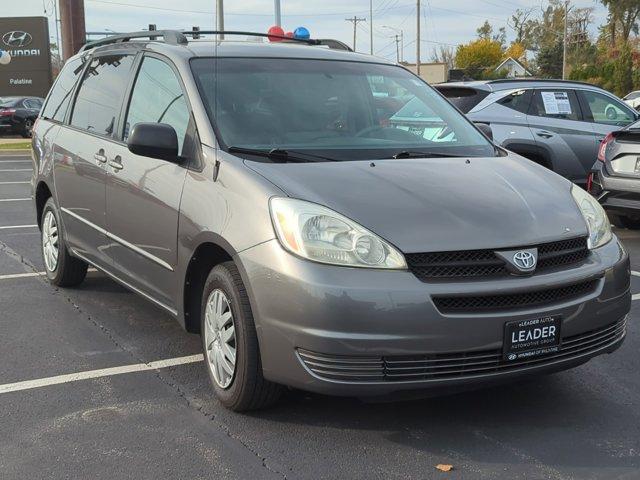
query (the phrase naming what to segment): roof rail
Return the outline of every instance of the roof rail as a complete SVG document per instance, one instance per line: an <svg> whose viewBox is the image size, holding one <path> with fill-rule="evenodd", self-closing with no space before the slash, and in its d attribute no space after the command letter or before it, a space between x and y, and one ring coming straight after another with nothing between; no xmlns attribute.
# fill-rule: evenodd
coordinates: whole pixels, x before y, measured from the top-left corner
<svg viewBox="0 0 640 480"><path fill-rule="evenodd" d="M112 44L127 42L133 39L148 39L153 41L161 37L163 42L173 45L187 45L188 41L187 36L198 37L202 35L226 35L249 36L268 38L276 38L288 42L296 42L311 45L322 45L334 49L349 51L353 51L350 47L341 41L330 39L304 39L263 33L239 31L211 31L193 30L189 31L163 30L155 31L144 31L113 35L86 44L80 49L80 53L99 47Z"/></svg>
<svg viewBox="0 0 640 480"><path fill-rule="evenodd" d="M127 42L132 39L145 38L152 40L162 37L163 42L174 45L184 45L188 44L187 37L178 31L172 30L159 30L155 31L144 31L113 35L102 39L85 44L80 50L80 53L99 47L111 44Z"/></svg>
<svg viewBox="0 0 640 480"><path fill-rule="evenodd" d="M485 81L488 84L513 83L516 82L539 82L562 83L569 83L586 85L594 87L598 87L597 86L587 82L577 80L563 79L537 78L535 77L528 77L524 78L498 79Z"/></svg>

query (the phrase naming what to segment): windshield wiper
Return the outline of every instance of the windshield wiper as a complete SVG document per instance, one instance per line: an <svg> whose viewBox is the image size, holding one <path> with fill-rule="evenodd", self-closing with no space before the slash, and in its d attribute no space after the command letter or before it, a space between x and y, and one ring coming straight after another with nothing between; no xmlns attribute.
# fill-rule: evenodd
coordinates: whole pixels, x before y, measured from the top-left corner
<svg viewBox="0 0 640 480"><path fill-rule="evenodd" d="M442 152L430 152L410 151L401 151L389 157L394 159L417 158L467 158L468 156L464 155L460 155Z"/></svg>
<svg viewBox="0 0 640 480"><path fill-rule="evenodd" d="M274 162L285 163L289 162L296 163L302 163L328 161L338 161L338 160L331 158L303 152L275 148L270 150L263 150L232 146L228 148L229 153L234 153L254 155L268 158Z"/></svg>

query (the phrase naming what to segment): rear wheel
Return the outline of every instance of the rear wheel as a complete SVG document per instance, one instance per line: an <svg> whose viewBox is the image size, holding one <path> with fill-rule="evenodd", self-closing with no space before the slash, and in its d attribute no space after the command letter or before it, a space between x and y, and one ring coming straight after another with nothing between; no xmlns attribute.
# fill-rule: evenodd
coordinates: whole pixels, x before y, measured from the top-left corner
<svg viewBox="0 0 640 480"><path fill-rule="evenodd" d="M29 119L26 119L24 123L23 128L21 134L23 138L31 138L32 136L32 132L34 124L33 120Z"/></svg>
<svg viewBox="0 0 640 480"><path fill-rule="evenodd" d="M47 277L52 284L62 287L71 287L80 284L85 278L88 266L85 262L70 255L66 246L64 234L57 209L52 198L49 198L44 206L41 221L41 242L43 258Z"/></svg>
<svg viewBox="0 0 640 480"><path fill-rule="evenodd" d="M213 268L206 280L202 296L201 315L201 334L207 370L217 397L224 406L235 411L245 411L263 408L275 403L281 395L282 387L264 379L257 336L247 293L234 262L226 262Z"/></svg>

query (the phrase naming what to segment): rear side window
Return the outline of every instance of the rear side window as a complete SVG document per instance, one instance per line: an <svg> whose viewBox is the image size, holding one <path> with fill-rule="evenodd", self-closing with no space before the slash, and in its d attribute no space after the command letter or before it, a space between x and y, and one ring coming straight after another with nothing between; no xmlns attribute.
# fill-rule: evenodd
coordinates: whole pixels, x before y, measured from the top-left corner
<svg viewBox="0 0 640 480"><path fill-rule="evenodd" d="M496 102L504 106L523 114L526 114L528 111L530 106L532 95L532 90L518 90L520 91L513 92L505 97Z"/></svg>
<svg viewBox="0 0 640 480"><path fill-rule="evenodd" d="M607 95L592 91L584 90L580 92L587 105L589 110L586 114L588 120L596 123L619 126L623 126L632 122L636 118L625 105L612 98Z"/></svg>
<svg viewBox="0 0 640 480"><path fill-rule="evenodd" d="M119 114L122 98L129 80L129 76L134 59L133 55L107 55L94 58L87 69L83 80L78 92L71 119L71 125L100 135L111 136L114 132L116 120Z"/></svg>
<svg viewBox="0 0 640 480"><path fill-rule="evenodd" d="M576 93L572 90L536 90L534 96L530 111L530 115L542 117L579 121L581 115Z"/></svg>
<svg viewBox="0 0 640 480"><path fill-rule="evenodd" d="M143 62L136 80L135 86L133 90L125 124L124 138L125 142L136 123L146 122L170 124L176 131L179 144L179 151L182 155L184 141L189 123L190 115L185 96L180 84L172 68L164 62L155 58L147 57Z"/></svg>
<svg viewBox="0 0 640 480"><path fill-rule="evenodd" d="M42 118L63 122L71 99L71 95L75 84L83 69L84 64L81 58L76 58L68 62L60 73L49 95L46 105L41 114Z"/></svg>
<svg viewBox="0 0 640 480"><path fill-rule="evenodd" d="M469 112L485 98L488 96L489 92L487 91L463 87L454 87L450 88L446 87L440 88L436 87L446 98L465 114Z"/></svg>

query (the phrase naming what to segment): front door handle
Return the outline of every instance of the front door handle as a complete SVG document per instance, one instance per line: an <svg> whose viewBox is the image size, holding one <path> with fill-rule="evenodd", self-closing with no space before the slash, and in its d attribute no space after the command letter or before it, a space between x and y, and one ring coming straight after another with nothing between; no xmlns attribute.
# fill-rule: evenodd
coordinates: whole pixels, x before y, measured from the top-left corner
<svg viewBox="0 0 640 480"><path fill-rule="evenodd" d="M548 139L553 137L553 135L551 132L545 131L538 131L537 130L536 135L542 138Z"/></svg>
<svg viewBox="0 0 640 480"><path fill-rule="evenodd" d="M96 153L94 154L94 158L98 163L99 164L104 164L107 162L107 158L104 154L104 150L102 149L101 149Z"/></svg>
<svg viewBox="0 0 640 480"><path fill-rule="evenodd" d="M115 172L122 170L124 167L123 168L122 160L120 156L116 156L115 158L109 161L109 164Z"/></svg>

